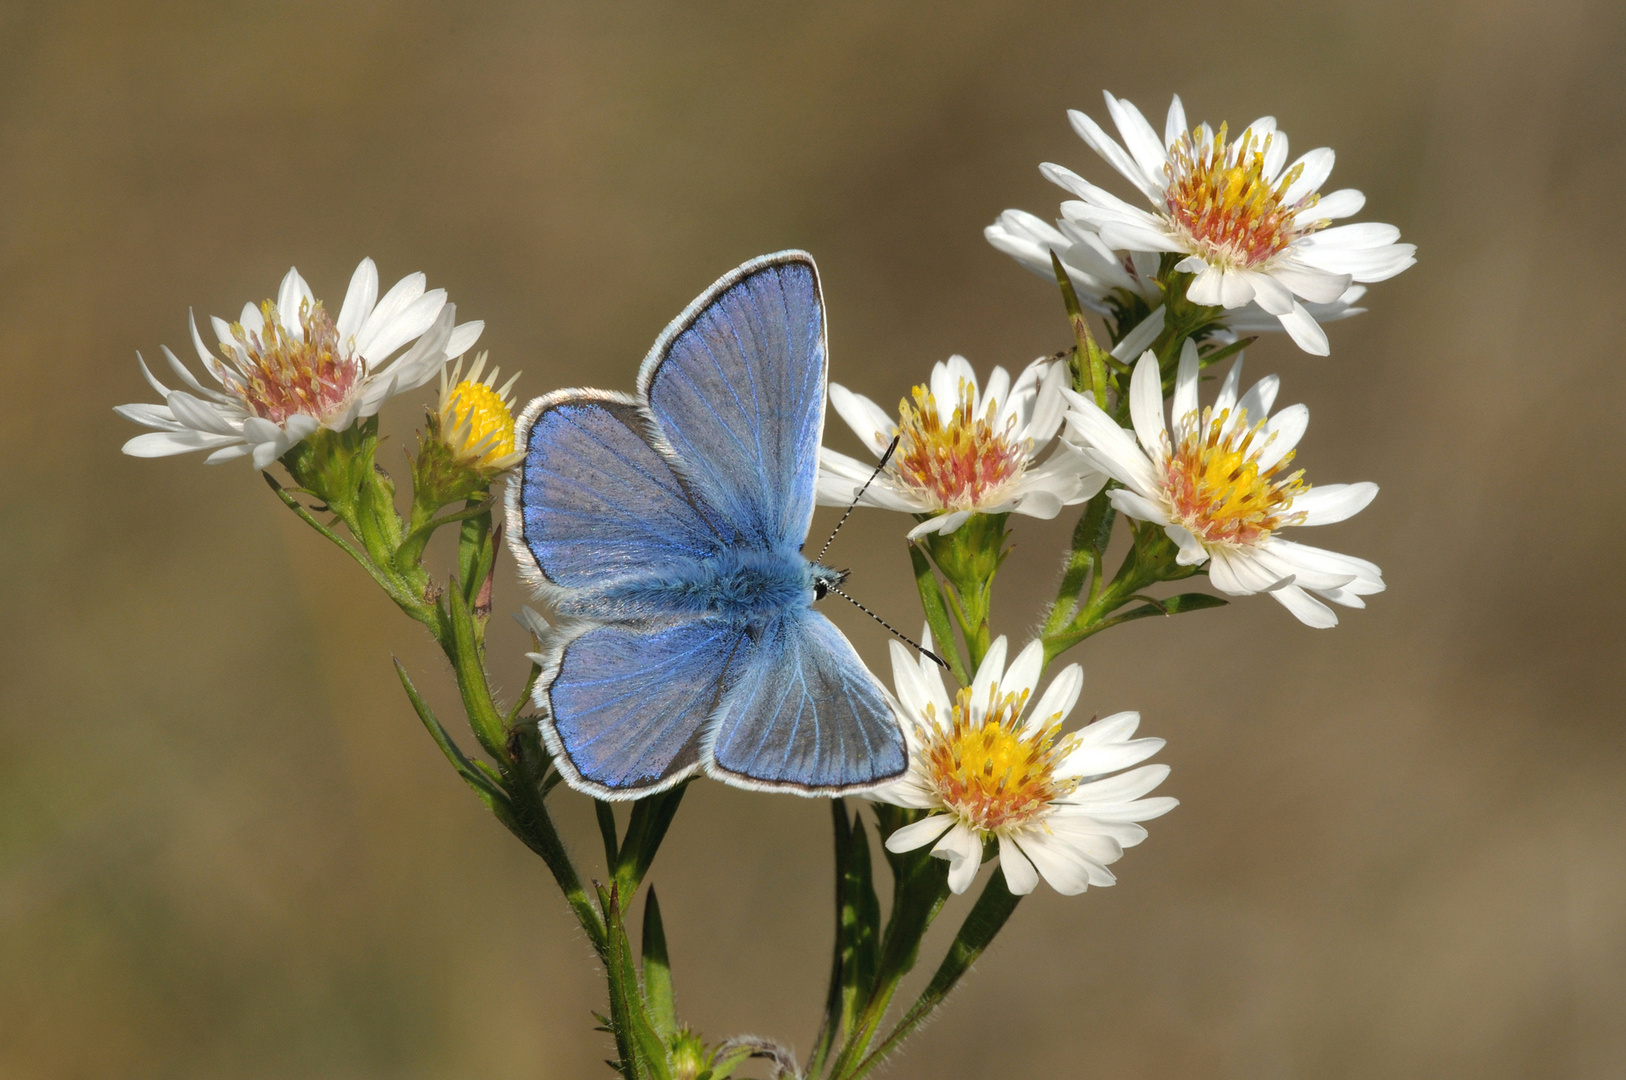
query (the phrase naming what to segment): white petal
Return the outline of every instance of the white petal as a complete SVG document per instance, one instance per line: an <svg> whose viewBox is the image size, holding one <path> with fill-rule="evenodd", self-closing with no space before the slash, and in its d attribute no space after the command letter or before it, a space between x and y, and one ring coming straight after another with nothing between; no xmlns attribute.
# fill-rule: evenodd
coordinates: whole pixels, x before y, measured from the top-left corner
<svg viewBox="0 0 1626 1080"><path fill-rule="evenodd" d="M232 437L188 430L151 432L133 437L123 445L122 452L132 457L149 458L167 456L220 446L238 440Z"/></svg>
<svg viewBox="0 0 1626 1080"><path fill-rule="evenodd" d="M900 828L886 839L885 846L890 852L901 853L917 849L935 841L954 825L954 819L947 815L936 814Z"/></svg>
<svg viewBox="0 0 1626 1080"><path fill-rule="evenodd" d="M1188 287L1187 298L1191 303L1207 306L1221 306L1224 275L1222 271L1216 267L1205 265Z"/></svg>
<svg viewBox="0 0 1626 1080"><path fill-rule="evenodd" d="M1258 464L1260 471L1267 470L1279 462L1283 456L1296 447L1307 429L1309 411L1306 405L1296 404L1280 411L1266 423L1265 436L1275 435L1259 455Z"/></svg>
<svg viewBox="0 0 1626 1080"><path fill-rule="evenodd" d="M380 325L373 327L357 342L357 354L365 358L370 368L376 368L399 348L426 333L446 306L446 294L444 289L436 289L423 294Z"/></svg>
<svg viewBox="0 0 1626 1080"><path fill-rule="evenodd" d="M1143 353L1133 372L1130 390L1130 412L1136 435L1141 445L1154 461L1161 457L1167 429L1164 418L1160 367L1156 356L1148 351Z"/></svg>
<svg viewBox="0 0 1626 1080"><path fill-rule="evenodd" d="M1307 514L1305 526L1329 524L1345 520L1364 509L1372 502L1378 492L1378 485L1368 482L1352 484L1318 485L1293 499L1291 510Z"/></svg>
<svg viewBox="0 0 1626 1080"><path fill-rule="evenodd" d="M1237 408L1241 373L1243 368L1244 354L1238 353L1222 383L1213 406L1213 413L1217 416L1229 410L1233 411Z"/></svg>
<svg viewBox="0 0 1626 1080"><path fill-rule="evenodd" d="M1296 304L1291 313L1279 317L1283 328L1297 345L1305 352L1313 355L1324 356L1330 353L1330 345L1325 332L1302 305Z"/></svg>
<svg viewBox="0 0 1626 1080"><path fill-rule="evenodd" d="M1162 195L1162 187L1152 181L1135 160L1114 140L1103 131L1090 117L1078 110L1069 110L1068 117L1076 133L1110 165L1139 189L1150 201L1158 202Z"/></svg>
<svg viewBox="0 0 1626 1080"><path fill-rule="evenodd" d="M1075 706L1082 689L1084 680L1082 668L1075 663L1067 666L1053 679L1043 695L1028 713L1026 723L1046 725L1066 718Z"/></svg>
<svg viewBox="0 0 1626 1080"><path fill-rule="evenodd" d="M1004 672L1008 641L1004 635L1000 635L994 641L988 650L973 679L971 706L975 715L981 716L993 691L1001 682Z"/></svg>
<svg viewBox="0 0 1626 1080"><path fill-rule="evenodd" d="M398 314L423 295L427 280L422 273L414 273L400 280L378 301L355 335L357 352L363 355L375 336Z"/></svg>
<svg viewBox="0 0 1626 1080"><path fill-rule="evenodd" d="M1012 895L1022 896L1030 894L1038 884L1039 876L1033 865L1010 837L1002 835L999 838L1000 863L1005 877L1007 888Z"/></svg>
<svg viewBox="0 0 1626 1080"><path fill-rule="evenodd" d="M1270 594L1304 624L1313 628L1322 629L1334 627L1338 622L1336 614L1328 607L1294 584L1274 591Z"/></svg>
<svg viewBox="0 0 1626 1080"><path fill-rule="evenodd" d="M1219 289L1221 305L1228 309L1241 308L1254 299L1255 293L1252 274L1234 270L1226 270L1221 276Z"/></svg>
<svg viewBox="0 0 1626 1080"><path fill-rule="evenodd" d="M1334 151L1329 148L1318 148L1304 155L1294 164L1303 167L1303 171L1295 182L1289 186L1283 196L1283 202L1290 207L1303 198L1317 191L1330 175L1335 161Z"/></svg>
<svg viewBox="0 0 1626 1080"><path fill-rule="evenodd" d="M455 359L465 354L477 342L483 331L485 325L483 320L474 320L454 327L444 351L447 359Z"/></svg>
<svg viewBox="0 0 1626 1080"><path fill-rule="evenodd" d="M370 257L363 259L354 272L336 322L336 330L341 343L351 343L376 303L378 292L378 279L375 265Z"/></svg>
<svg viewBox="0 0 1626 1080"><path fill-rule="evenodd" d="M1280 383L1280 377L1273 374L1260 379L1237 404L1233 416L1233 421L1240 421L1241 414L1245 412L1249 423L1256 423L1267 418L1278 394Z"/></svg>
<svg viewBox="0 0 1626 1080"><path fill-rule="evenodd" d="M1172 395L1172 428L1176 441L1183 439L1201 422L1198 390L1199 386L1200 358L1196 342L1188 337L1183 344Z"/></svg>
<svg viewBox="0 0 1626 1080"><path fill-rule="evenodd" d="M1136 107L1126 99L1116 99L1109 93L1103 93L1108 109L1124 140L1124 145L1133 156L1141 172L1150 182L1155 193L1151 197L1156 201L1161 195L1165 185L1164 168L1168 160L1165 144L1158 137L1155 131Z"/></svg>
<svg viewBox="0 0 1626 1080"><path fill-rule="evenodd" d="M1364 194L1357 189L1345 188L1321 196L1316 205L1309 213L1319 219L1338 219L1351 216L1359 212L1364 207L1365 199Z"/></svg>
<svg viewBox="0 0 1626 1080"><path fill-rule="evenodd" d="M832 382L829 386L829 403L867 447L878 455L884 452L896 431L896 425L889 415L870 399L852 392L840 384Z"/></svg>
<svg viewBox="0 0 1626 1080"><path fill-rule="evenodd" d="M1166 306L1161 304L1133 327L1111 351L1110 355L1121 362L1127 362L1130 357L1136 356L1149 348L1163 330L1166 318Z"/></svg>
<svg viewBox="0 0 1626 1080"><path fill-rule="evenodd" d="M1091 867L1082 855L1071 850L1069 846L1053 838L1043 837L1027 843L1026 853L1046 882L1060 895L1076 895L1085 891L1091 882ZM1102 867L1099 872L1112 876Z"/></svg>
<svg viewBox="0 0 1626 1080"><path fill-rule="evenodd" d="M1024 691L1030 695L1036 687L1044 666L1044 646L1039 640L1029 642L1017 655L1001 679L999 692L1002 697L1009 694L1021 695Z"/></svg>
<svg viewBox="0 0 1626 1080"><path fill-rule="evenodd" d="M277 300L279 319L283 326L293 332L301 327L301 313L308 310L315 302L314 296L309 286L294 268L290 268L279 289Z"/></svg>
<svg viewBox="0 0 1626 1080"><path fill-rule="evenodd" d="M1180 98L1177 93L1172 99L1166 118L1164 138L1165 147L1172 147L1186 132L1186 115Z"/></svg>
<svg viewBox="0 0 1626 1080"><path fill-rule="evenodd" d="M948 882L952 892L963 895L974 881L981 862L982 845L980 837L964 825L957 825L938 841L931 854L937 857L949 859L950 864Z"/></svg>
<svg viewBox="0 0 1626 1080"><path fill-rule="evenodd" d="M1266 311L1277 316L1291 311L1295 302L1293 292L1285 283L1270 274L1258 272L1251 272L1244 275L1253 292L1253 299ZM1331 295L1335 298L1349 283L1345 281L1340 283L1338 289Z"/></svg>
<svg viewBox="0 0 1626 1080"><path fill-rule="evenodd" d="M1139 520L1147 521L1166 526L1170 524L1168 514L1159 502L1139 495L1125 488L1119 488L1109 492L1109 500L1117 511Z"/></svg>
<svg viewBox="0 0 1626 1080"><path fill-rule="evenodd" d="M1155 495L1160 486L1152 462L1136 443L1133 437L1090 401L1071 391L1064 391L1072 407L1066 422L1093 451L1092 458L1116 479L1138 493L1147 496Z"/></svg>

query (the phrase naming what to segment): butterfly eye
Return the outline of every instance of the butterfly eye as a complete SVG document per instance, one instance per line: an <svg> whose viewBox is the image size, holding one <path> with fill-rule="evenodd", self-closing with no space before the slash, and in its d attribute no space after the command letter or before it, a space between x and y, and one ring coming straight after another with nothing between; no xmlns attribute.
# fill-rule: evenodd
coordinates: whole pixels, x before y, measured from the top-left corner
<svg viewBox="0 0 1626 1080"><path fill-rule="evenodd" d="M815 580L814 585L815 600L821 600L828 594L828 585L822 580Z"/></svg>

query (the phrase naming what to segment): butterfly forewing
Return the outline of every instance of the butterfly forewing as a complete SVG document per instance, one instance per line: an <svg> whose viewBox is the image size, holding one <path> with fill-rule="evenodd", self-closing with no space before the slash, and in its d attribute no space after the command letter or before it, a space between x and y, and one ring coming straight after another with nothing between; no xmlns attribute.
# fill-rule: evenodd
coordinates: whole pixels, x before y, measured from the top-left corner
<svg viewBox="0 0 1626 1080"><path fill-rule="evenodd" d="M734 542L771 549L800 547L811 521L823 418L826 359L823 310L815 268L808 255L784 253L749 262L699 298L662 336L639 377L658 427L674 452L674 464L695 491L737 531Z"/></svg>
<svg viewBox="0 0 1626 1080"><path fill-rule="evenodd" d="M510 529L517 519L520 539L548 584L580 589L658 563L715 555L724 542L691 501L665 458L650 446L642 432L648 421L637 404L610 396L567 392L538 400L523 418L525 459L522 477L511 493Z"/></svg>

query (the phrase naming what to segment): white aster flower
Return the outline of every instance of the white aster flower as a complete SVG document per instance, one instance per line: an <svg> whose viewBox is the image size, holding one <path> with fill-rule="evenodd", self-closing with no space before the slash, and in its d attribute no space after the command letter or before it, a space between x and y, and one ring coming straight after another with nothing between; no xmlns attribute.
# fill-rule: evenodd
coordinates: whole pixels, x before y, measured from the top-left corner
<svg viewBox="0 0 1626 1080"><path fill-rule="evenodd" d="M1200 362L1195 344L1186 340L1173 389L1173 430L1165 424L1159 365L1154 355L1146 352L1135 367L1129 393L1134 437L1085 397L1068 392L1072 408L1066 422L1085 443L1084 452L1125 487L1110 492L1111 503L1127 516L1161 525L1179 547L1180 565L1209 565L1209 578L1220 591L1234 596L1268 592L1305 624L1323 629L1337 624L1336 614L1316 597L1349 607L1365 607L1362 597L1385 589L1379 566L1365 560L1281 539L1276 533L1284 527L1321 525L1345 520L1366 507L1379 491L1373 483L1310 486L1302 481L1302 470L1283 475L1308 424L1308 408L1295 404L1269 417L1280 381L1268 375L1238 400L1242 358L1238 356L1211 407L1199 410L1198 385Z"/></svg>
<svg viewBox="0 0 1626 1080"><path fill-rule="evenodd" d="M1054 226L1023 210L1006 210L984 232L990 244L1048 282L1055 281L1050 255L1054 252L1066 271L1083 306L1112 319L1121 338L1110 354L1127 363L1154 342L1164 328L1166 311L1157 278L1160 266L1159 253L1141 251L1112 252L1094 230L1061 218ZM1223 312L1214 340L1234 340L1239 336L1285 330L1281 320L1265 311L1255 300L1240 308ZM1332 303L1304 302L1302 307L1318 325L1363 313L1367 309L1355 306L1368 290L1364 285L1352 284ZM1127 315L1149 312L1126 326Z"/></svg>
<svg viewBox="0 0 1626 1080"><path fill-rule="evenodd" d="M1108 93L1105 102L1123 140L1122 146L1081 111L1068 112L1075 130L1094 150L1145 195L1154 209L1141 210L1060 166L1046 163L1040 171L1079 199L1061 204L1063 218L1099 234L1104 245L1116 251L1169 252L1185 255L1176 268L1196 275L1186 294L1191 303L1235 309L1254 304L1276 319L1303 350L1321 356L1328 352L1327 336L1306 304L1342 304L1351 284L1384 281L1414 264L1415 245L1397 243L1399 230L1383 223L1364 223L1328 228L1332 221L1358 213L1365 197L1353 188L1319 194L1333 167L1335 153L1326 147L1313 150L1288 165L1288 143L1273 117L1262 117L1230 143L1223 123L1216 135L1207 124L1189 130L1179 96L1173 98L1161 139L1135 106Z"/></svg>
<svg viewBox="0 0 1626 1080"><path fill-rule="evenodd" d="M986 386L980 388L974 371L962 356L935 364L929 384L916 386L900 404L896 422L874 402L833 382L829 388L830 404L878 458L897 437L900 443L884 468L864 490L860 503L904 512L935 515L909 532L911 539L931 532L952 533L974 513L993 514L1015 512L1043 519L1055 518L1063 506L1085 501L1099 491L1107 479L1077 449L1062 442L1043 464L1034 463L1055 437L1067 407L1061 394L1068 376L1066 364L1040 359L1029 365L1013 384L1006 370L996 366ZM821 505L849 505L876 468L828 448L821 448L817 495Z"/></svg>
<svg viewBox="0 0 1626 1080"><path fill-rule="evenodd" d="M186 389L172 390L158 381L138 354L142 372L165 404L125 404L114 411L157 431L130 439L122 449L134 457L157 457L208 449L211 464L250 454L255 467L263 469L322 426L337 431L376 413L388 397L420 387L436 377L447 361L471 348L484 326L480 321L454 326L455 309L441 289L425 291L425 277L420 272L401 279L380 299L376 267L369 257L356 268L336 321L330 317L295 268L284 277L276 299L244 306L238 323L211 320L221 356L210 355L192 318L190 335L201 363L220 389L203 385L166 346L163 355Z"/></svg>
<svg viewBox="0 0 1626 1080"><path fill-rule="evenodd" d="M1032 709L1027 708L1042 672L1043 644L1034 640L1005 668L1007 641L1002 635L991 646L971 685L950 700L937 667L923 655L916 657L897 642L892 643L895 684L911 758L905 777L872 794L878 800L930 812L928 817L894 831L885 844L891 852L904 852L932 844L932 855L949 861L949 885L955 893L965 893L979 871L985 839L996 838L1007 887L1017 896L1032 892L1041 877L1058 892L1069 896L1116 881L1107 867L1148 834L1138 822L1158 817L1178 805L1172 797L1145 798L1170 772L1166 765L1147 765L1121 772L1155 754L1165 743L1155 738L1132 739L1140 717L1134 711L1115 714L1066 735L1060 727L1075 705L1084 679L1077 663L1061 670Z"/></svg>

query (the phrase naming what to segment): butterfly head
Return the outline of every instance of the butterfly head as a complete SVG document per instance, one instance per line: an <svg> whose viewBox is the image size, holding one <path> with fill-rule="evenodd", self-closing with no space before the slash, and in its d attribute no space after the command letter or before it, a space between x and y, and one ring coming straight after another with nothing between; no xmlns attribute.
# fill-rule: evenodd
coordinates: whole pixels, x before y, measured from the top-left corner
<svg viewBox="0 0 1626 1080"><path fill-rule="evenodd" d="M811 564L811 577L815 600L822 600L831 590L836 589L850 576L850 570L834 570L819 564Z"/></svg>

